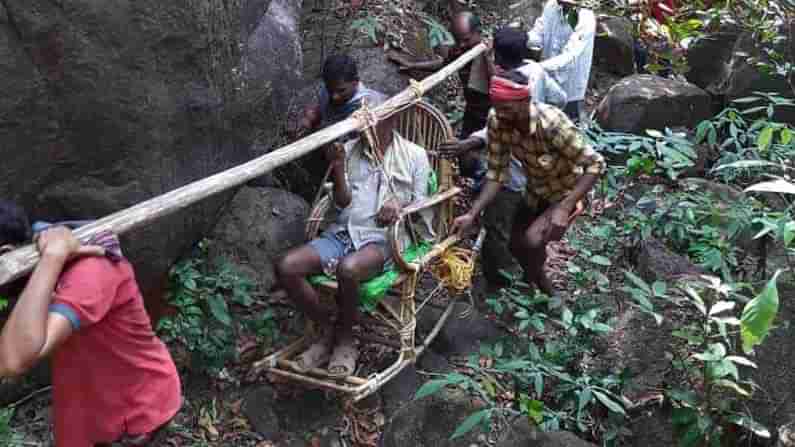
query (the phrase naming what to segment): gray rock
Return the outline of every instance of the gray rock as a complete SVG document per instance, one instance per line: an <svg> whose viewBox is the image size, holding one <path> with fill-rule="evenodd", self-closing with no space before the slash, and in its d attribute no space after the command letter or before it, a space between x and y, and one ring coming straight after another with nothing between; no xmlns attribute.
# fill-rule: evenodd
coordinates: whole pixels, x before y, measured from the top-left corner
<svg viewBox="0 0 795 447"><path fill-rule="evenodd" d="M756 91L775 93L791 99L795 97L792 88L784 77L776 74L764 74L752 63L754 58L764 60L765 58L759 46L753 39L753 35L749 32L740 36L736 42L728 68L729 72L724 87L725 98L727 102L740 98L750 96ZM791 124L795 123L795 109L791 107L778 107L773 119ZM790 41L788 46L782 46L779 50L785 54L795 54L795 42ZM737 104L738 108L744 109L759 105L760 104ZM789 35L786 30L782 28L781 35ZM789 26L795 27L795 20Z"/></svg>
<svg viewBox="0 0 795 447"><path fill-rule="evenodd" d="M699 37L687 49L686 57L689 70L685 75L686 79L697 86L710 92L717 92L725 81L729 73L729 63L731 59L735 43L740 33L729 25L724 25L722 30Z"/></svg>
<svg viewBox="0 0 795 447"><path fill-rule="evenodd" d="M301 198L286 191L277 189L245 187L239 190L225 211L212 233L211 259L227 258L255 280L262 291L268 291L275 284L274 263L287 250L304 242L304 230L309 211L309 205Z"/></svg>
<svg viewBox="0 0 795 447"><path fill-rule="evenodd" d="M584 441L572 433L568 432L551 432L543 433L530 426L525 418L520 418L511 426L499 440L496 445L498 447L595 447L594 444Z"/></svg>
<svg viewBox="0 0 795 447"><path fill-rule="evenodd" d="M0 99L0 143L4 161L0 167L0 196L18 201L38 219L99 218L250 159L249 147L257 130L253 117L264 117L268 130L283 125L281 113L262 113L266 106L278 111L290 90L288 82L301 67L300 53L280 52L278 69L270 72L254 70L254 55L265 61L272 49L297 48L299 35L286 29L276 30L270 24L276 5L300 5L300 0L250 1L237 0L201 1L194 0L117 2L56 2L44 0L7 0L0 22L0 87L4 93ZM216 195L124 237L125 251L135 265L148 305L158 300L169 266L215 224L219 207L232 197L232 191ZM241 22L241 12L252 5L256 14L245 14L246 26ZM270 83L270 90L254 89L258 83ZM251 75L247 85L239 75L242 70ZM240 49L241 35L246 45Z"/></svg>
<svg viewBox="0 0 795 447"><path fill-rule="evenodd" d="M429 349L425 351L419 360L418 369L424 372L438 374L448 373L452 368L450 362L444 357Z"/></svg>
<svg viewBox="0 0 795 447"><path fill-rule="evenodd" d="M606 130L642 134L648 129L656 129L661 130L667 127L690 126L710 117L710 97L705 91L694 85L684 82L651 75L635 75L623 79L610 89L599 105L596 113L599 124Z"/></svg>
<svg viewBox="0 0 795 447"><path fill-rule="evenodd" d="M478 410L470 397L460 390L451 390L445 389L434 395L405 405L389 420L384 429L382 437L382 447L404 447L409 446L426 447L448 447L467 446L475 442L480 431L476 429L462 437L451 441L450 437L461 423L470 415Z"/></svg>
<svg viewBox="0 0 795 447"><path fill-rule="evenodd" d="M676 279L689 275L697 275L703 272L689 260L683 256L673 252L660 241L654 238L650 238L639 241L632 256L632 260L636 267L639 276L650 284L657 280L667 282L672 285Z"/></svg>
<svg viewBox="0 0 795 447"><path fill-rule="evenodd" d="M417 368L413 365L409 365L399 374L382 387L379 394L381 395L383 403L384 414L388 417L392 415L402 406L413 399L422 382L420 377L417 372Z"/></svg>
<svg viewBox="0 0 795 447"><path fill-rule="evenodd" d="M610 73L622 76L630 75L635 73L634 52L634 43L632 33L632 23L629 19L621 17L601 16L598 21L597 33L594 44L594 65Z"/></svg>
<svg viewBox="0 0 795 447"><path fill-rule="evenodd" d="M280 398L272 387L266 385L246 395L244 402L241 410L253 428L266 439L280 439L287 435L302 437L305 433L319 430L323 428L337 424L342 416L342 411L339 405L339 400L335 398L328 399L323 391L319 390L307 391L298 397Z"/></svg>
<svg viewBox="0 0 795 447"><path fill-rule="evenodd" d="M390 96L397 94L408 86L408 78L400 74L396 64L389 62L381 48L355 48L350 51L350 55L357 63L360 79L364 84L373 89Z"/></svg>
<svg viewBox="0 0 795 447"><path fill-rule="evenodd" d="M485 318L476 310L463 319L457 317L468 305L460 301L455 306L453 313L443 327L431 346L435 352L446 357L467 354L478 350L481 342L490 342L506 334L493 322ZM425 334L431 329L441 314L440 310L432 308L422 310L418 318L418 326Z"/></svg>

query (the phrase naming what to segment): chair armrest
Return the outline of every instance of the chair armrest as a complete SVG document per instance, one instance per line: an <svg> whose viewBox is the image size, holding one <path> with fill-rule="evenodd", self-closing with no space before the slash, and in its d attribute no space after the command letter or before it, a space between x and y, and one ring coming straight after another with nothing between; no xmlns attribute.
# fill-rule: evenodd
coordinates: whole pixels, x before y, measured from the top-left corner
<svg viewBox="0 0 795 447"><path fill-rule="evenodd" d="M462 192L462 188L458 187L453 187L411 204L403 208L397 220L390 228L388 234L388 241L392 249L393 259L400 270L410 272L417 271L423 263L410 263L406 261L401 252L399 244L399 237L400 229L408 216L450 200Z"/></svg>

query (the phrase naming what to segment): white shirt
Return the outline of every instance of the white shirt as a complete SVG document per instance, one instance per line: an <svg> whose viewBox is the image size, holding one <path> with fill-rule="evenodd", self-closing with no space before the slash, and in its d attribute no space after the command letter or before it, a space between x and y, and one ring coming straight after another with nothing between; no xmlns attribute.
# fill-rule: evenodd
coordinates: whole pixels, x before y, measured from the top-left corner
<svg viewBox="0 0 795 447"><path fill-rule="evenodd" d="M596 19L592 10L580 8L578 14L578 22L575 30L568 23L561 7L556 0L548 0L541 16L536 21L533 27L528 34L528 47L542 47L542 60L541 65L561 86L567 93L569 102L584 100L587 88L591 69L596 31Z"/></svg>
<svg viewBox="0 0 795 447"><path fill-rule="evenodd" d="M392 143L385 152L382 167L378 167L369 157L364 149L366 144L361 138L346 142L345 176L351 195L351 203L339 212L335 223L326 230L332 233L347 231L356 250L371 242L385 243L388 228L377 225L376 216L381 208L389 199L396 198L404 207L428 196L428 183L431 173L431 167L425 150L413 143L403 138L395 131ZM433 237L433 209L420 212L421 224L413 227L426 240ZM408 235L403 227L400 235L402 246L406 247L409 243Z"/></svg>

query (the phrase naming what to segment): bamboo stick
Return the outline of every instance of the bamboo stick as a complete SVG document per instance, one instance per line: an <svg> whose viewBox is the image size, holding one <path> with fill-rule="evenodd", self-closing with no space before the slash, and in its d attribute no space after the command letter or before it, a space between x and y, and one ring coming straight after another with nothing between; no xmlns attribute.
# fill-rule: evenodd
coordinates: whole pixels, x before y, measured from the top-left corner
<svg viewBox="0 0 795 447"><path fill-rule="evenodd" d="M251 180L299 158L348 133L361 130L368 124L353 117L314 133L293 143L238 166L194 182L105 217L78 229L75 234L80 240L85 241L101 231L108 230L120 234L142 227L161 217L174 213L210 196L241 185ZM399 111L418 100L418 96L425 93L485 51L485 44L479 44L448 65L392 97L373 111L375 118L381 120ZM0 256L0 286L25 275L31 271L39 259L38 252L32 244Z"/></svg>

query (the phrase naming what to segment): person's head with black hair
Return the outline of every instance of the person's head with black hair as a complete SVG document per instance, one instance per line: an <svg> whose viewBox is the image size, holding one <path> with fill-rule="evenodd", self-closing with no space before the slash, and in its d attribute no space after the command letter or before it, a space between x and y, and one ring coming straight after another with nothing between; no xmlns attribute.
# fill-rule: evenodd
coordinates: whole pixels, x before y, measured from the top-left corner
<svg viewBox="0 0 795 447"><path fill-rule="evenodd" d="M324 83L328 92L330 101L336 105L342 105L349 101L355 94L359 84L359 77L357 65L354 59L347 55L334 55L327 58L324 63L322 75Z"/></svg>
<svg viewBox="0 0 795 447"><path fill-rule="evenodd" d="M16 204L10 201L4 200L0 200L0 253L8 251L19 245L26 243L32 238L32 232L28 217L24 210Z"/></svg>
<svg viewBox="0 0 795 447"><path fill-rule="evenodd" d="M479 43L481 39L481 21L477 15L469 11L465 11L457 14L453 17L451 31L459 47L468 48L473 47Z"/></svg>
<svg viewBox="0 0 795 447"><path fill-rule="evenodd" d="M494 50L495 64L505 70L513 70L524 64L524 59L528 56L527 43L527 37L525 33L514 27L503 27L496 32L494 38Z"/></svg>

